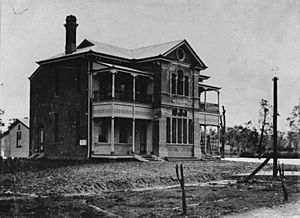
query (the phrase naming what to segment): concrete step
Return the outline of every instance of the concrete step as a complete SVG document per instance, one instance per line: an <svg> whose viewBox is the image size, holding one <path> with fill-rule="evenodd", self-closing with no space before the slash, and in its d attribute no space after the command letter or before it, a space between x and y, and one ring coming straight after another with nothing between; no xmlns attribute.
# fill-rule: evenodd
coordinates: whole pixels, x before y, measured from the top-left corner
<svg viewBox="0 0 300 218"><path fill-rule="evenodd" d="M201 161L202 159L195 157L166 157L166 160L169 161L173 162L174 160L174 162L177 161Z"/></svg>

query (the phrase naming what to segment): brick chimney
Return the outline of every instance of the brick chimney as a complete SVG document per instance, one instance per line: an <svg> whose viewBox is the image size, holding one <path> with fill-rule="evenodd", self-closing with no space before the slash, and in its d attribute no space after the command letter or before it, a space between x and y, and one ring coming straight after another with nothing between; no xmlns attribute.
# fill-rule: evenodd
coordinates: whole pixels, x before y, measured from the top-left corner
<svg viewBox="0 0 300 218"><path fill-rule="evenodd" d="M72 15L70 15L66 17L66 24L64 24L64 25L66 29L66 41L65 50L65 54L70 54L76 50L76 29L78 25L76 22L76 17Z"/></svg>

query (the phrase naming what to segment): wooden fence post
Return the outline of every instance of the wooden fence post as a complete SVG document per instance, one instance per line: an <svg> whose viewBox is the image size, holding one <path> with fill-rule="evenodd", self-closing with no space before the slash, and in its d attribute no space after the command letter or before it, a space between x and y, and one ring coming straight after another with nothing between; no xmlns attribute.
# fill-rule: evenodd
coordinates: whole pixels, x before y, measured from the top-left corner
<svg viewBox="0 0 300 218"><path fill-rule="evenodd" d="M186 200L186 198L184 186L184 181L183 166L184 165L180 164L180 174L179 172L179 168L177 163L176 165L176 174L177 178L180 183L181 188L182 192L182 214L185 215L187 211Z"/></svg>
<svg viewBox="0 0 300 218"><path fill-rule="evenodd" d="M282 168L279 163L278 165L278 168L281 181L281 185L284 195L284 200L287 201L288 199L288 195L287 190L285 186L284 171L284 165L282 162Z"/></svg>
<svg viewBox="0 0 300 218"><path fill-rule="evenodd" d="M0 174L2 174L3 170L3 166L2 168L3 164L3 157L0 157Z"/></svg>

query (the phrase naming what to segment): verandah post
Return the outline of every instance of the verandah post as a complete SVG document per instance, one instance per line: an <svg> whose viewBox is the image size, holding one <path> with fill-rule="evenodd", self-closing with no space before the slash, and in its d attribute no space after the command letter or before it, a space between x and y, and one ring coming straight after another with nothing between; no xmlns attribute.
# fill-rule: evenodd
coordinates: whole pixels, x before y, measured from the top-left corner
<svg viewBox="0 0 300 218"><path fill-rule="evenodd" d="M112 117L111 120L111 155L114 155L114 117Z"/></svg>

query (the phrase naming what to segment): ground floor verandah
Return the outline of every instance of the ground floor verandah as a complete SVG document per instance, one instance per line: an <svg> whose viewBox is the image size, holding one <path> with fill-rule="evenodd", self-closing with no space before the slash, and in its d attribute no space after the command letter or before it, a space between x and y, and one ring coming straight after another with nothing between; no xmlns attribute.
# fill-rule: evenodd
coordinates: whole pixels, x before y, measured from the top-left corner
<svg viewBox="0 0 300 218"><path fill-rule="evenodd" d="M125 118L111 118L97 118L93 120L92 152L92 156L106 155L127 156L131 156L134 154L150 154L153 152L152 143L152 122L148 120L133 119Z"/></svg>
<svg viewBox="0 0 300 218"><path fill-rule="evenodd" d="M193 120L183 119L176 122L176 126L173 125L169 126L168 122L170 119L166 119L166 127L160 128L158 134L157 132L157 121L149 120L114 117L102 117L98 118L94 118L92 122L92 138L91 157L102 158L127 158L132 157L135 155L155 155L163 158L168 157L196 157L200 158L202 154L218 154L220 137L219 128L216 126L204 126L200 124L199 132L190 133L193 132L191 121ZM194 134L197 134L201 136L200 140L194 143ZM198 144L201 153L200 155L194 152ZM166 139L164 146L160 142L165 135ZM170 134L166 134L169 130ZM162 126L163 121L159 126Z"/></svg>

